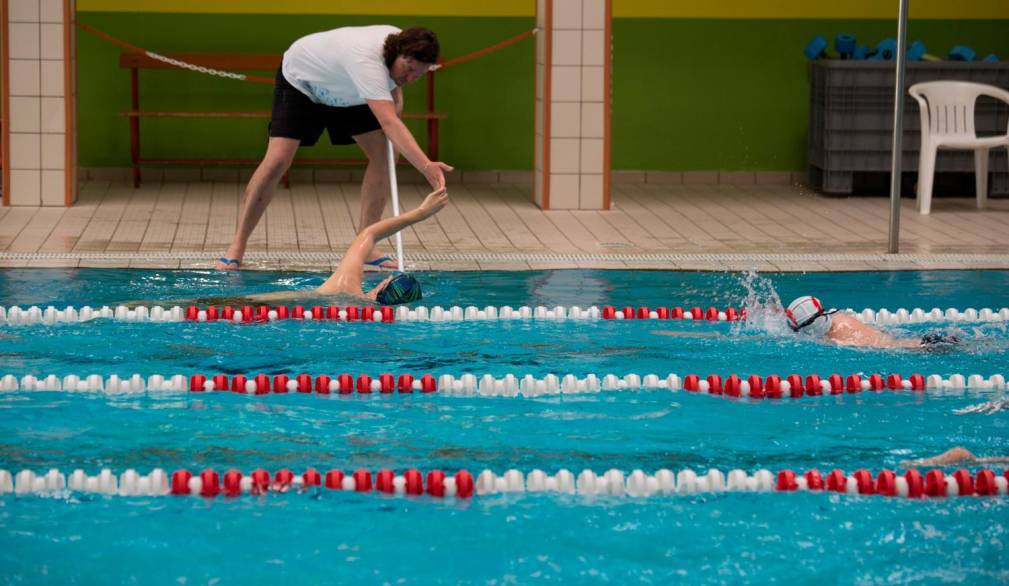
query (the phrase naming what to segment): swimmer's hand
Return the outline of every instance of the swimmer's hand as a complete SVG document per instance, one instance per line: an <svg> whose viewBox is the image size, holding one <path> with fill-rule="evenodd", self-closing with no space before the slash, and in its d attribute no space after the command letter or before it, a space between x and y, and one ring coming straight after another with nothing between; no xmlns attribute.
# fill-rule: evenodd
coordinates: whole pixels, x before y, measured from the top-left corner
<svg viewBox="0 0 1009 586"><path fill-rule="evenodd" d="M417 209L420 213L422 218L427 218L435 214L446 206L448 201L447 189L443 187L428 194L424 200Z"/></svg>

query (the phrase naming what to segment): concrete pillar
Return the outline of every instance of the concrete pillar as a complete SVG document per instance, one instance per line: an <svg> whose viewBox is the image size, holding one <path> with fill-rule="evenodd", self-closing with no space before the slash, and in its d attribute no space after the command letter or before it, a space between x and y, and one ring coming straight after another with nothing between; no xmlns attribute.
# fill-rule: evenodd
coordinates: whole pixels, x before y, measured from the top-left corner
<svg viewBox="0 0 1009 586"><path fill-rule="evenodd" d="M70 206L77 198L76 97L76 57L75 0L2 0L2 29L3 111L3 204L15 206Z"/></svg>
<svg viewBox="0 0 1009 586"><path fill-rule="evenodd" d="M612 0L537 0L537 37L535 132L534 199L542 209L575 209L594 210L609 209L610 166L611 48Z"/></svg>

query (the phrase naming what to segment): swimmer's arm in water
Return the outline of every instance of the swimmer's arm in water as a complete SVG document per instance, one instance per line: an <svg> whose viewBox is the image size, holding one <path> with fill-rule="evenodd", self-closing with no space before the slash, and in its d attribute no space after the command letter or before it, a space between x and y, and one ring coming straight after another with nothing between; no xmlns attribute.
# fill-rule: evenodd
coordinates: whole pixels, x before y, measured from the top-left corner
<svg viewBox="0 0 1009 586"><path fill-rule="evenodd" d="M743 335L738 335L728 336L718 332L705 332L695 331L673 330L651 330L651 334L671 337L692 338L725 338L735 340L754 340L761 339L761 336Z"/></svg>
<svg viewBox="0 0 1009 586"><path fill-rule="evenodd" d="M649 332L654 335L658 335L672 337L695 338L722 338L727 337L722 334L717 332L700 332L676 330L653 330Z"/></svg>
<svg viewBox="0 0 1009 586"><path fill-rule="evenodd" d="M362 296L361 286L363 279L363 265L377 241L387 238L408 227L432 216L442 209L448 202L447 190L443 187L429 194L418 207L399 215L383 219L363 229L352 242L336 270L314 293L319 294L349 293Z"/></svg>
<svg viewBox="0 0 1009 586"><path fill-rule="evenodd" d="M1004 463L1009 462L1009 456L979 457L962 447L955 447L939 455L923 459L903 461L901 465L905 467L922 466L938 466L962 464L977 463Z"/></svg>

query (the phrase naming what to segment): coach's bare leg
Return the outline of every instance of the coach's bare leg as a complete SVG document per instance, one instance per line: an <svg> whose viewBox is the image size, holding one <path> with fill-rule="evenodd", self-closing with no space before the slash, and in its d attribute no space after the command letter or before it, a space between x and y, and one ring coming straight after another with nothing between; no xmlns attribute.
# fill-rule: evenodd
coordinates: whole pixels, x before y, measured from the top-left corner
<svg viewBox="0 0 1009 586"><path fill-rule="evenodd" d="M279 137L270 137L265 157L253 174L244 192L243 201L235 234L224 256L228 259L242 260L250 236L273 197L279 182L292 163L300 143L298 139ZM216 269L235 269L240 268L233 264L225 264L218 261L215 266Z"/></svg>
<svg viewBox="0 0 1009 586"><path fill-rule="evenodd" d="M368 226L380 220L390 193L387 148L385 135L380 129L353 137L364 152L368 160L361 189L361 198L360 219L358 227L359 232ZM374 248L366 260L371 261L384 255ZM396 263L388 262L382 266L394 267Z"/></svg>

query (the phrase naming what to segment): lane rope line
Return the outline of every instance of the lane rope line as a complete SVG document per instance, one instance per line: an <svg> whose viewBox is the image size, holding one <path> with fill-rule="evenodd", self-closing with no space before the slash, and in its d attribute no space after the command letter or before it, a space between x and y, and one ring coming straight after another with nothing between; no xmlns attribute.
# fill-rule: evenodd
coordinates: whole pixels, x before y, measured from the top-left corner
<svg viewBox="0 0 1009 586"><path fill-rule="evenodd" d="M78 22L77 26L82 30L133 53L144 54L151 58L179 68L213 76L268 85L274 85L274 79L267 77L255 76L211 68L172 58L132 44L126 41L87 24ZM538 32L538 27L520 33L494 44L450 60L444 60L433 66L431 70L441 70L453 67L482 57L508 47L534 35Z"/></svg>
<svg viewBox="0 0 1009 586"><path fill-rule="evenodd" d="M732 322L747 319L748 308L724 307L659 307L569 306L523 306L516 308L509 306L453 306L446 308L439 306L393 307L349 306L291 306L247 305L239 307L225 306L145 306L129 307L122 305L114 307L68 306L64 308L14 305L8 307L0 306L0 322L9 325L52 325L62 323L78 323L101 319L129 322L215 322L258 323L288 320L356 322L438 322L535 320L559 321L563 320L586 321L682 320ZM954 308L925 310L921 308L875 309L866 308L858 312L850 308L841 310L865 323L880 325L927 323L1009 323L1009 308L985 308Z"/></svg>
<svg viewBox="0 0 1009 586"><path fill-rule="evenodd" d="M224 392L258 395L294 393L339 394L381 394L438 393L457 396L526 397L636 390L653 391L682 391L756 399L797 398L812 396L888 391L1005 391L1007 387L1005 375L953 374L948 376L912 374L906 377L896 373L885 375L856 373L847 375L791 374L784 377L772 374L765 377L753 374L744 379L736 374L706 376L669 374L661 378L655 374L597 375L592 373L580 378L573 374L542 376L507 374L503 376L466 374L421 375L384 373L376 376L343 374L330 375L286 374L227 375L183 374L167 375L153 374L146 378L139 374L128 376L91 374L87 375L5 375L0 378L0 392L72 392L117 394L151 392L191 393Z"/></svg>
<svg viewBox="0 0 1009 586"><path fill-rule="evenodd" d="M178 469L169 474L157 467L145 476L130 468L117 477L107 468L92 476L79 468L68 475L54 468L42 474L23 469L14 476L8 470L0 470L0 495L12 493L18 496L87 493L111 496L200 496L208 498L326 490L406 496L429 495L433 497L462 498L500 494L553 493L586 496L629 497L649 497L731 492L828 492L853 495L873 495L908 498L974 496L1005 497L1009 488L1009 469L1000 473L983 468L974 475L962 468L947 476L941 469L930 469L923 475L913 468L899 474L886 468L874 476L867 468L849 473L836 468L824 476L816 469L798 473L787 468L776 473L763 468L751 474L739 469L730 470L727 474L716 468L700 474L691 469L679 470L660 469L651 475L637 468L628 474L614 468L600 474L587 469L576 475L563 468L551 476L537 468L526 474L513 468L499 475L488 469L481 472L475 480L465 468L451 475L437 469L424 473L414 468L399 473L388 468L374 472L362 468L348 474L336 468L322 473L311 467L299 475L284 467L273 474L261 467L246 475L234 468L220 475L214 468L195 474L186 469Z"/></svg>

